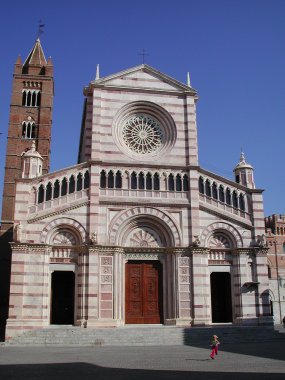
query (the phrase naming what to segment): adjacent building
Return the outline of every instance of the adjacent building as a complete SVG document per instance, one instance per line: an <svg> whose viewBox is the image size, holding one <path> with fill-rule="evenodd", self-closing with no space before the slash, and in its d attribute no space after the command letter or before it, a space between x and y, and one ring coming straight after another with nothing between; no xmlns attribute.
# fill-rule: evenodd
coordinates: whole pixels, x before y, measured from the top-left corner
<svg viewBox="0 0 285 380"><path fill-rule="evenodd" d="M269 249L268 254L268 270L270 294L271 313L274 317L274 323L280 324L285 316L285 215L272 214L274 215L265 218L266 234L267 244Z"/></svg>

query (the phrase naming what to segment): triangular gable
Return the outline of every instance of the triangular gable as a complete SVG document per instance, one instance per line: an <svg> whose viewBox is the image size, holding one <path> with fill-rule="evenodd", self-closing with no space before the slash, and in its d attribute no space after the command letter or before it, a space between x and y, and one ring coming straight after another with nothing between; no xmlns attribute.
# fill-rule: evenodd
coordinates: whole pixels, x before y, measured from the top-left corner
<svg viewBox="0 0 285 380"><path fill-rule="evenodd" d="M147 65L143 64L115 74L101 78L91 82L94 85L110 87L120 87L127 88L125 87L135 88L148 89L168 91L177 91L188 92L196 94L196 90L166 75Z"/></svg>

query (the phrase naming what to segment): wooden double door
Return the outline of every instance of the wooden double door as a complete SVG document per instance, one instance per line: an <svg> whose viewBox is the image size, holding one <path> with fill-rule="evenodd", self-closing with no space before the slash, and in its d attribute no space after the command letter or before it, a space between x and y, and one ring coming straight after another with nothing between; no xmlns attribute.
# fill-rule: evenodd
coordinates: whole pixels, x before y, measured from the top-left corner
<svg viewBox="0 0 285 380"><path fill-rule="evenodd" d="M163 322L162 317L162 266L160 262L156 261L131 261L126 264L126 290L125 297L126 301L125 308L125 324L159 324Z"/></svg>

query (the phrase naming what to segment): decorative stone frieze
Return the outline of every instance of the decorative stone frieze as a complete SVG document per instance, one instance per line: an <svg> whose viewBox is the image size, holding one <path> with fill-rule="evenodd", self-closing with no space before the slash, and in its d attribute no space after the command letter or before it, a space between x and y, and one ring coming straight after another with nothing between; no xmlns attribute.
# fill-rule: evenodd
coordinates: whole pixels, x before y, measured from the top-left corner
<svg viewBox="0 0 285 380"><path fill-rule="evenodd" d="M269 249L269 247L261 247L259 248L255 247L254 250L255 255L260 256L267 256Z"/></svg>
<svg viewBox="0 0 285 380"><path fill-rule="evenodd" d="M233 249L232 252L233 254L238 255L253 255L266 256L269 248L267 247L260 248L258 247L254 247L250 248L241 248Z"/></svg>
<svg viewBox="0 0 285 380"><path fill-rule="evenodd" d="M49 254L51 249L52 248L48 245L44 244L22 243L17 243L11 242L10 244L13 252L15 251L27 253L35 253L44 254L42 253Z"/></svg>
<svg viewBox="0 0 285 380"><path fill-rule="evenodd" d="M163 254L155 253L126 253L125 256L126 259L129 260L159 260L162 258Z"/></svg>
<svg viewBox="0 0 285 380"><path fill-rule="evenodd" d="M210 251L210 249L205 247L191 247L189 248L192 255L208 255Z"/></svg>
<svg viewBox="0 0 285 380"><path fill-rule="evenodd" d="M171 254L175 254L177 256L187 256L187 258L190 254L190 250L189 247L179 248L181 247L176 248L178 247L174 247L172 248L168 248L166 249L167 253Z"/></svg>
<svg viewBox="0 0 285 380"><path fill-rule="evenodd" d="M125 253L125 254L132 253L166 253L166 252L165 248L154 248L132 247L124 247L123 249Z"/></svg>

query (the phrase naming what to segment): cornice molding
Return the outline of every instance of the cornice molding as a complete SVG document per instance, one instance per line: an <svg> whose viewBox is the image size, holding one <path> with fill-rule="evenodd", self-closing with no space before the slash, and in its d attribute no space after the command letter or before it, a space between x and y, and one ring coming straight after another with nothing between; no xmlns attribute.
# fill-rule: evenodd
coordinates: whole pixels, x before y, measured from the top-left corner
<svg viewBox="0 0 285 380"><path fill-rule="evenodd" d="M40 220L41 220L57 215L63 215L67 212L71 210L73 210L89 204L90 201L88 200L86 201L85 199L85 201L72 206L66 208L62 208L59 210L52 212L47 213L43 215L29 219L27 221L28 224L31 224Z"/></svg>
<svg viewBox="0 0 285 380"><path fill-rule="evenodd" d="M253 227L251 222L249 221L244 220L240 217L237 217L235 214L229 213L227 211L219 209L214 209L214 206L209 205L201 201L199 201L199 209L200 209L213 215L217 216L223 220L230 222L234 221L236 223L240 226L247 229L252 230L253 230L254 227Z"/></svg>

